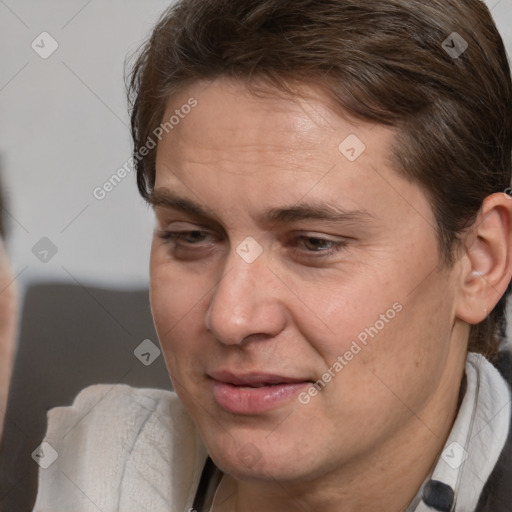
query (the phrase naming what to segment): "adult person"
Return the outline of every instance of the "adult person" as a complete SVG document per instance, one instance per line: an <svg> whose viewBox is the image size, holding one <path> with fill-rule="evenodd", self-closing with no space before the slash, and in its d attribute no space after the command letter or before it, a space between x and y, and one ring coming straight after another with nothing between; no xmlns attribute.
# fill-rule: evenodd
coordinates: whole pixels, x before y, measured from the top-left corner
<svg viewBox="0 0 512 512"><path fill-rule="evenodd" d="M15 337L17 317L17 288L10 267L4 243L6 232L4 209L4 204L1 183L0 184L0 438L1 440L5 419L5 415L15 347Z"/></svg>
<svg viewBox="0 0 512 512"><path fill-rule="evenodd" d="M72 407L51 411L46 439L60 455L54 465L41 472L36 510L153 510L233 512L260 511L504 511L509 509L511 394L504 362L504 308L512 273L511 240L512 197L504 192L510 185L512 145L512 84L505 49L487 8L479 0L314 0L180 0L163 15L135 64L131 80L134 156L140 193L155 209L156 226L151 255L151 305L156 328L176 394L121 386L96 386L81 392Z"/></svg>

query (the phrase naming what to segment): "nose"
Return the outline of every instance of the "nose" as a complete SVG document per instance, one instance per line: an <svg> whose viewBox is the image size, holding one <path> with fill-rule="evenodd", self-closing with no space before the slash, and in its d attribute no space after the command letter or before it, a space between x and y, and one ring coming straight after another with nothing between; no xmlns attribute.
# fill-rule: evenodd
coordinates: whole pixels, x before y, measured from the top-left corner
<svg viewBox="0 0 512 512"><path fill-rule="evenodd" d="M279 280L268 267L263 254L257 260L251 263L247 263L233 250L230 254L226 263L223 276L213 292L205 317L205 326L217 340L226 345L244 344L250 340L267 339L275 336L284 329L286 322L285 307L280 297Z"/></svg>

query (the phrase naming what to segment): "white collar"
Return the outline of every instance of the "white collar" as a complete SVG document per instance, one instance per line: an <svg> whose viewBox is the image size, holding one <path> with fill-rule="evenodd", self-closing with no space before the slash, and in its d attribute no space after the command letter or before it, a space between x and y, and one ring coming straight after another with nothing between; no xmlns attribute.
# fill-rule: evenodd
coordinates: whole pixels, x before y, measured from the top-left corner
<svg viewBox="0 0 512 512"><path fill-rule="evenodd" d="M436 510L451 512L465 512L474 511L485 484L494 468L507 439L510 426L511 408L511 392L507 383L496 368L483 355L469 352L466 363L466 391L455 422L435 467L418 492L407 512L432 512ZM443 493L448 497L452 494L453 502L450 506L446 498L443 506ZM436 507L425 503L434 500L441 502ZM431 484L432 480L440 484ZM437 486L437 492L432 488Z"/></svg>

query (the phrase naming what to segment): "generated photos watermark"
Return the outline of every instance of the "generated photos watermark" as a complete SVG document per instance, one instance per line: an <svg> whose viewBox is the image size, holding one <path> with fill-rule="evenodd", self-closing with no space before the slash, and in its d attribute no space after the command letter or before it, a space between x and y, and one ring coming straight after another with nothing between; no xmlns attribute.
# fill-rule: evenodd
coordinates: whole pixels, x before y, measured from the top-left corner
<svg viewBox="0 0 512 512"><path fill-rule="evenodd" d="M161 142L164 133L169 134L198 104L198 100L192 97L188 101L179 108L175 110L174 114L165 122L159 125L148 138L143 146L132 156L113 174L100 186L94 187L93 194L94 198L100 201L104 200L127 176L133 173L136 163L139 162L149 154L157 145L157 140Z"/></svg>
<svg viewBox="0 0 512 512"><path fill-rule="evenodd" d="M323 374L320 379L310 386L307 390L300 393L297 400L302 404L306 405L310 403L312 398L325 388L354 358L357 355L367 346L370 338L373 339L379 335L382 330L402 311L403 307L401 303L395 302L386 312L380 315L378 320L373 325L362 330L357 336L357 340L353 340L348 350L345 351L343 355L339 355L336 360Z"/></svg>

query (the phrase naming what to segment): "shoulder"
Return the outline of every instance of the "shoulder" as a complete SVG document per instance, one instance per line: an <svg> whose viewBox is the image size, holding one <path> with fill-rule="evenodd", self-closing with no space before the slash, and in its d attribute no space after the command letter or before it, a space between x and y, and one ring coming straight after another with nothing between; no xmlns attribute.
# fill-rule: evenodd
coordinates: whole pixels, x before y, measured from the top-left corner
<svg viewBox="0 0 512 512"><path fill-rule="evenodd" d="M169 503L186 504L191 491L190 484L198 480L207 453L191 419L175 393L156 389L138 389L123 385L95 385L81 391L70 407L58 407L49 411L47 431L43 442L55 460L47 469L41 465L35 511L52 510L67 510L84 511L100 509L105 512L112 510L168 510Z"/></svg>
<svg viewBox="0 0 512 512"><path fill-rule="evenodd" d="M510 509L510 504L512 501L512 487L509 485L512 480L512 422L508 432L507 440L494 469L487 482L482 493L477 509L478 512L504 512ZM493 362L494 365L507 382L510 390L512 387L512 350L502 350L497 360Z"/></svg>
<svg viewBox="0 0 512 512"><path fill-rule="evenodd" d="M101 428L104 436L109 432L136 432L138 426L156 414L159 419L165 423L187 422L188 418L177 396L174 392L156 389L141 389L119 384L114 385L103 384L87 387L79 393L71 406L53 408L48 413L48 423L46 437L59 444L63 439L63 433L66 437L75 433L89 433L96 428Z"/></svg>

